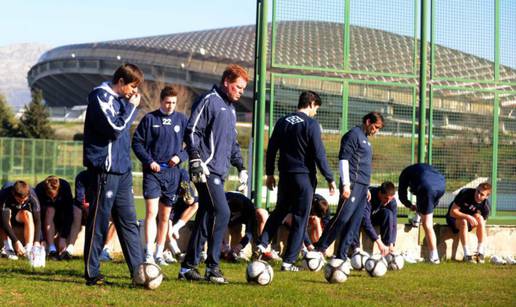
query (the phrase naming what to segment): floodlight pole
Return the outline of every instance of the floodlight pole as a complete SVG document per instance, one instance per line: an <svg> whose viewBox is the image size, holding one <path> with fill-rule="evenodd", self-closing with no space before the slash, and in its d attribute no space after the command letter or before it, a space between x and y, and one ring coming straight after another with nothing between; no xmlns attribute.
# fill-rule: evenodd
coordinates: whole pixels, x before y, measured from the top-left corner
<svg viewBox="0 0 516 307"><path fill-rule="evenodd" d="M262 195L263 161L265 113L266 105L267 57L268 41L267 42L268 30L268 22L267 18L268 8L268 0L257 0L257 12L256 47L255 80L255 84L258 88L255 92L256 97L255 101L253 121L253 135L254 139L253 154L253 177L252 184L254 192L253 197L254 203L256 208L262 208Z"/></svg>
<svg viewBox="0 0 516 307"><path fill-rule="evenodd" d="M420 48L420 73L419 96L420 99L419 104L419 125L418 148L418 163L425 163L426 137L426 101L427 79L427 38L428 34L427 28L428 12L427 8L428 0L421 0L421 26L420 33L421 31Z"/></svg>

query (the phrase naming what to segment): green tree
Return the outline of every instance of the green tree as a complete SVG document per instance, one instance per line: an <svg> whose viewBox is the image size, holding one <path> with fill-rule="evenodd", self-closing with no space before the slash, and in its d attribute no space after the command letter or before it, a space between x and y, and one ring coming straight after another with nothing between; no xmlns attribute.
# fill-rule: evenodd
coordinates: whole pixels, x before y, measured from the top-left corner
<svg viewBox="0 0 516 307"><path fill-rule="evenodd" d="M12 137L17 135L16 119L15 118L11 108L7 102L6 98L0 93L0 137Z"/></svg>
<svg viewBox="0 0 516 307"><path fill-rule="evenodd" d="M32 100L29 105L25 107L26 109L20 120L20 124L19 128L20 132L20 136L28 138L40 138L49 139L53 138L55 134L53 129L50 124L49 117L49 113L47 107L43 103L43 98L42 91L38 89L32 91Z"/></svg>

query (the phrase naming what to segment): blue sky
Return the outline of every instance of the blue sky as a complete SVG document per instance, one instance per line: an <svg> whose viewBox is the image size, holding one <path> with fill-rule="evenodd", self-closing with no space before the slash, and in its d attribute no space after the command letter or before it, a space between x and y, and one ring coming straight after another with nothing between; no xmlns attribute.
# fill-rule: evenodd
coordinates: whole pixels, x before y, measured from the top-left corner
<svg viewBox="0 0 516 307"><path fill-rule="evenodd" d="M0 36L0 46L17 43L32 42L44 43L53 46L125 38L130 38L208 29L232 26L255 24L255 0L189 0L147 0L143 1L99 0L8 0L2 2L2 16L0 20L0 28L3 32Z"/></svg>

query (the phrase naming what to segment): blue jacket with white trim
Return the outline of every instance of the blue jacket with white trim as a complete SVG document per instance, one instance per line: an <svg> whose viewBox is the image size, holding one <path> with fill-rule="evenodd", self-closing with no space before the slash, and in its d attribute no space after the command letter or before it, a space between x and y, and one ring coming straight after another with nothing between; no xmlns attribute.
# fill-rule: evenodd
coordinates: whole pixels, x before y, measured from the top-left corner
<svg viewBox="0 0 516 307"><path fill-rule="evenodd" d="M352 185L356 183L369 186L370 182L372 166L372 146L363 130L360 126L355 126L342 136L339 154L339 160L348 160L349 164L349 176Z"/></svg>
<svg viewBox="0 0 516 307"><path fill-rule="evenodd" d="M136 108L123 97L116 94L110 86L108 82L105 82L91 92L88 97L88 104L84 128L83 157L83 163L85 167L91 168L110 173L121 174L131 170L130 147L130 127L137 113Z"/></svg>
<svg viewBox="0 0 516 307"><path fill-rule="evenodd" d="M227 97L225 93L216 86L213 86L212 90L202 96L193 104L191 116L187 125L184 142L185 141L190 159L200 156L201 160L206 164L211 174L215 174L224 178L227 176L230 165L236 166L239 171L244 169L242 155L241 157L240 146L237 141L236 120L236 113L234 107Z"/></svg>
<svg viewBox="0 0 516 307"><path fill-rule="evenodd" d="M188 158L187 154L183 147L184 132L187 124L187 119L184 114L177 112L167 115L159 109L148 113L143 117L134 133L132 147L136 155L144 166L148 166L154 161L161 165L167 163L173 156L177 155L182 163Z"/></svg>

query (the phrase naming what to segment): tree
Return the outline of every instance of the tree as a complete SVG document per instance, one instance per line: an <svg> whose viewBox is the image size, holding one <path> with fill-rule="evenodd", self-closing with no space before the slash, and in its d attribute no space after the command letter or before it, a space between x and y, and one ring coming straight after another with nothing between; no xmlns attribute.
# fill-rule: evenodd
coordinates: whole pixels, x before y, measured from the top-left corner
<svg viewBox="0 0 516 307"><path fill-rule="evenodd" d="M53 129L50 124L49 117L49 113L47 107L43 103L43 95L41 90L37 89L32 91L32 100L29 105L25 107L26 109L20 120L20 124L19 128L21 137L32 138L44 138L46 139L53 138L55 134Z"/></svg>
<svg viewBox="0 0 516 307"><path fill-rule="evenodd" d="M6 98L0 93L0 137L11 137L16 136L17 132L16 125L16 120L13 113L11 108L7 102Z"/></svg>

